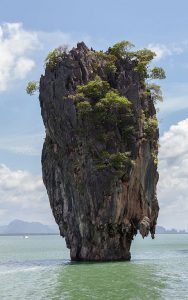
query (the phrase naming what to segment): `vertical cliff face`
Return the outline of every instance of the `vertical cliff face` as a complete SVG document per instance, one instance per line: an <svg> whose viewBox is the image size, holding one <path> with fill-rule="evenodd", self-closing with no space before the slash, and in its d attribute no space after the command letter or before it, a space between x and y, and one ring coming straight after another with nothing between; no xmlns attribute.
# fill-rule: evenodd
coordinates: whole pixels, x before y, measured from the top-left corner
<svg viewBox="0 0 188 300"><path fill-rule="evenodd" d="M61 235L65 238L72 260L129 260L131 242L138 229L144 238L150 231L153 238L159 209L156 194L156 186L158 179L157 166L158 142L158 129L155 116L156 112L150 93L146 88L138 66L138 60L126 56L122 58L109 53L96 52L88 49L84 43L80 43L68 53L60 49L61 55L56 53L48 59L45 74L40 81L40 101L42 116L46 130L46 137L43 148L42 157L42 164L43 178L48 194L52 211L60 230Z"/></svg>

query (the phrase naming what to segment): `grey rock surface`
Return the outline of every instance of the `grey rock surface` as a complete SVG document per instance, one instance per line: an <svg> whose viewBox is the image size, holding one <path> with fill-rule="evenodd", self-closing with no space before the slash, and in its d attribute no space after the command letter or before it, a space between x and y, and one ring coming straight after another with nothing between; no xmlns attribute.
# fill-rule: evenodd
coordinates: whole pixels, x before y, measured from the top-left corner
<svg viewBox="0 0 188 300"><path fill-rule="evenodd" d="M144 238L150 232L154 236L159 207L156 196L156 185L158 180L157 165L154 159L158 152L158 129L152 140L144 136L144 130L143 113L145 119L152 117L156 114L154 104L146 93L145 87L139 76L138 72L134 71L133 62L127 59L116 61L117 69L115 73L105 71L105 60L96 61L95 50L90 51L83 42L80 43L61 59L56 64L54 68L46 67L45 74L41 76L40 85L40 98L41 112L46 132L46 136L42 153L42 164L43 178L48 194L52 211L60 230L60 234L64 237L72 260L96 261L115 260L129 260L131 242L138 229ZM83 85L95 78L96 74L131 102L133 115L127 121L128 126L133 125L134 132L123 133L119 124L96 121L94 113L87 116L80 116L74 100L71 96L75 94L78 85ZM111 154L118 153L129 153L133 165L127 170L118 172L116 168L108 165L105 160L101 163L101 155L104 151ZM101 139L100 132L107 134L107 139ZM108 167L104 167L105 162Z"/></svg>

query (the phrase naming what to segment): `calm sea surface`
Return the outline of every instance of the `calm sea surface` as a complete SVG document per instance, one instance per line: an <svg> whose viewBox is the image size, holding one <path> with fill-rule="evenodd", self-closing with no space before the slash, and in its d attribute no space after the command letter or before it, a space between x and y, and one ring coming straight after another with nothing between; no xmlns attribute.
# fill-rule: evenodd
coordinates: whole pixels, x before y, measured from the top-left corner
<svg viewBox="0 0 188 300"><path fill-rule="evenodd" d="M22 299L26 300L53 299L79 300L92 299L108 300L147 299L177 299L179 300L188 299L188 235L157 235L154 241L147 237L144 241L138 236L132 244L132 262L98 263L71 263L69 259L69 253L65 246L64 240L58 236L31 236L27 239L18 236L12 237L0 237L0 300Z"/></svg>

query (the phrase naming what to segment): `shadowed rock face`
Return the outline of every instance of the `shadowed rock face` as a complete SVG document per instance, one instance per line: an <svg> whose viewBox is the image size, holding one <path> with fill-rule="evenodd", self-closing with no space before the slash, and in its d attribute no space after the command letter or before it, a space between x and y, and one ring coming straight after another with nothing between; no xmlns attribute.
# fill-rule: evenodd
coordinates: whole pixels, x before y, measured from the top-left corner
<svg viewBox="0 0 188 300"><path fill-rule="evenodd" d="M143 83L134 69L134 62L127 58L116 61L117 71L107 70L104 59L97 59L94 51L88 49L84 43L80 43L56 63L54 67L47 66L45 74L40 81L40 102L42 116L46 130L46 136L42 153L42 164L43 178L48 194L52 211L60 230L60 234L65 238L72 260L98 261L103 260L129 260L131 242L138 229L144 238L150 232L154 237L156 221L158 214L158 204L156 196L156 187L158 176L155 158L158 152L157 142L158 138L158 129L156 129L151 139L144 131L144 127L148 119L154 116L156 112L151 98L147 94ZM102 80L108 82L111 88L115 89L133 104L129 107L116 107L115 120L110 108L105 116L101 113L100 108L96 109L98 100L86 98L90 105L90 110L83 113L79 109L78 101L74 96L78 85L84 85L95 79L97 74Z"/></svg>

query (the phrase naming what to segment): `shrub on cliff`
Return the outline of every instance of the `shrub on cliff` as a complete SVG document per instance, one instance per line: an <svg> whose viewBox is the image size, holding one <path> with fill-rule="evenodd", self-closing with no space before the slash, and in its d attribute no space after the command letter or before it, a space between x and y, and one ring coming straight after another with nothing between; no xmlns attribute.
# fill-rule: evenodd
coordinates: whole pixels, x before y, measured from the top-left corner
<svg viewBox="0 0 188 300"><path fill-rule="evenodd" d="M27 94L32 95L37 91L39 90L39 83L36 81L31 81L29 82L28 83L26 89Z"/></svg>
<svg viewBox="0 0 188 300"><path fill-rule="evenodd" d="M154 52L149 49L144 48L144 49L139 50L134 52L130 52L129 55L133 57L135 57L140 61L148 63L156 56L155 52Z"/></svg>
<svg viewBox="0 0 188 300"><path fill-rule="evenodd" d="M134 132L134 128L132 120L133 115L131 102L125 97L120 95L118 91L114 89L112 89L107 81L103 81L97 76L96 80L88 82L86 85L78 86L76 94L71 97L75 102L77 109L81 117L85 116L91 112L93 112L92 116L96 126L111 124L112 127L117 126L123 135L127 135Z"/></svg>
<svg viewBox="0 0 188 300"><path fill-rule="evenodd" d="M111 72L111 74L115 74L117 70L116 62L117 58L117 57L111 54L103 52L104 51L95 51L97 52L92 53L92 57L94 53L94 55L96 62L93 63L94 72L95 71L97 71L98 67L99 69L102 64L104 67L105 72L109 75Z"/></svg>
<svg viewBox="0 0 188 300"><path fill-rule="evenodd" d="M67 46L62 46L64 47L59 47L48 53L48 54L45 60L45 66L50 67L48 68L53 69L57 66L58 62L60 62L65 56L67 52L68 48Z"/></svg>
<svg viewBox="0 0 188 300"><path fill-rule="evenodd" d="M153 79L165 79L166 77L166 75L164 69L160 67L154 67L150 72L150 73L149 77Z"/></svg>
<svg viewBox="0 0 188 300"><path fill-rule="evenodd" d="M126 97L122 96L116 90L112 90L108 92L107 92L104 98L100 99L96 105L95 106L95 111L98 115L100 120L103 121L111 121L117 124L119 124L124 116L129 112L131 111L131 103Z"/></svg>
<svg viewBox="0 0 188 300"><path fill-rule="evenodd" d="M148 69L149 64L156 55L155 52L145 48L137 51L130 51L130 49L135 46L134 45L128 41L122 41L115 44L107 50L106 54L116 57L118 59L129 59L134 62L132 63L136 66L134 66L134 70L138 72L140 74L140 78L143 83L145 79L149 78L154 79L162 79L166 78L165 72L162 68L158 67L154 67L153 69Z"/></svg>
<svg viewBox="0 0 188 300"><path fill-rule="evenodd" d="M154 117L149 117L144 123L144 132L147 138L147 139L152 140L153 140L156 135L156 133L158 129L158 122L156 116L152 116Z"/></svg>
<svg viewBox="0 0 188 300"><path fill-rule="evenodd" d="M83 85L77 87L77 92L78 94L83 93L83 95L87 98L94 100L96 100L96 101L104 97L109 90L110 90L110 86L108 82L107 81L103 81L97 76L95 80L91 81L90 80L87 84Z"/></svg>
<svg viewBox="0 0 188 300"><path fill-rule="evenodd" d="M101 99L96 105L97 108L102 108L103 110L107 110L107 112L111 110L117 110L122 108L126 108L129 109L131 105L131 103L126 97L122 96L121 97L117 90L112 90L108 92L107 92L104 98Z"/></svg>
<svg viewBox="0 0 188 300"><path fill-rule="evenodd" d="M163 98L160 86L153 83L148 84L150 83L148 83L146 86L148 92L147 92L150 97L151 95L151 98L155 104L158 101L163 101Z"/></svg>
<svg viewBox="0 0 188 300"><path fill-rule="evenodd" d="M92 111L92 108L90 103L88 102L90 101L81 101L83 102L79 102L77 105L78 113L83 116L84 115L86 115Z"/></svg>
<svg viewBox="0 0 188 300"><path fill-rule="evenodd" d="M128 177L131 170L134 164L135 163L131 160L130 155L128 152L118 152L110 154L109 152L105 151L103 152L102 152L97 165L96 166L98 170L102 170L109 169L114 170L119 177L125 176L123 177L127 178Z"/></svg>
<svg viewBox="0 0 188 300"><path fill-rule="evenodd" d="M109 47L107 53L113 55L118 58L125 58L127 55L129 51L133 46L134 48L134 45L128 41L124 41L126 40L119 42L115 44L111 47Z"/></svg>

